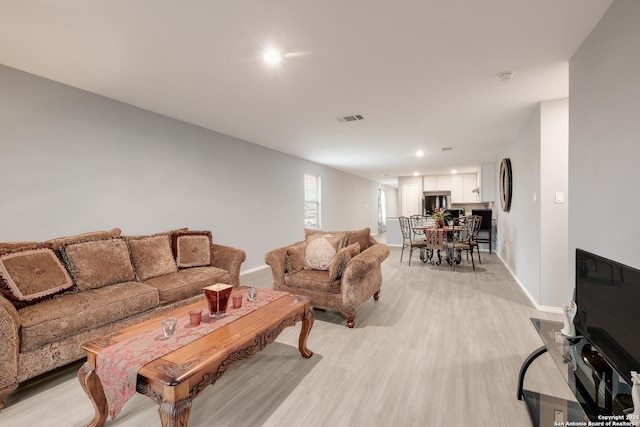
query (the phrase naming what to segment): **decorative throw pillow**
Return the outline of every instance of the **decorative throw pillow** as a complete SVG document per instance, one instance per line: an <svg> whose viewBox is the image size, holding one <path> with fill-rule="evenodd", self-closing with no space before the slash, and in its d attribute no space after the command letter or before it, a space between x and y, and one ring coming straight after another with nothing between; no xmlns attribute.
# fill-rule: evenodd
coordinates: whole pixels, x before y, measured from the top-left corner
<svg viewBox="0 0 640 427"><path fill-rule="evenodd" d="M6 253L0 255L0 293L4 296L18 309L34 304L38 302L69 291L73 290L73 283L69 275L55 253L49 245L45 245Z"/></svg>
<svg viewBox="0 0 640 427"><path fill-rule="evenodd" d="M370 230L368 227L363 229L345 232L347 236L347 240L349 245L357 242L360 246L360 251L366 250L369 246Z"/></svg>
<svg viewBox="0 0 640 427"><path fill-rule="evenodd" d="M119 228L115 228L107 231L99 231L91 232L70 236L61 237L48 240L44 243L51 244L54 251L60 251L65 244L77 243L89 241L101 240L120 237L121 231Z"/></svg>
<svg viewBox="0 0 640 427"><path fill-rule="evenodd" d="M306 268L314 270L328 270L331 262L336 254L344 246L346 239L346 235L339 233L341 234L324 234L313 236L307 239L305 254Z"/></svg>
<svg viewBox="0 0 640 427"><path fill-rule="evenodd" d="M178 270L171 248L169 234L135 238L127 238L133 264L138 280L143 281L150 278L172 273Z"/></svg>
<svg viewBox="0 0 640 427"><path fill-rule="evenodd" d="M121 238L108 239L65 244L62 248L63 257L78 289L82 291L93 289L112 284L135 280L134 274L126 242Z"/></svg>
<svg viewBox="0 0 640 427"><path fill-rule="evenodd" d="M325 231L314 229L309 229L305 228L305 239L318 235L329 234L345 234L347 239L345 246L350 245L356 242L360 244L361 252L369 247L370 229L368 227L360 230L348 231Z"/></svg>
<svg viewBox="0 0 640 427"><path fill-rule="evenodd" d="M173 255L176 261L178 268L185 268L201 266L210 266L213 262L212 235L210 231L187 231L172 234L172 245Z"/></svg>
<svg viewBox="0 0 640 427"><path fill-rule="evenodd" d="M293 274L304 269L305 269L305 258L306 242L299 242L287 248L285 256L286 270L289 275Z"/></svg>
<svg viewBox="0 0 640 427"><path fill-rule="evenodd" d="M329 266L329 282L332 282L336 280L340 279L348 262L354 257L360 253L360 246L358 242L356 242L338 251Z"/></svg>
<svg viewBox="0 0 640 427"><path fill-rule="evenodd" d="M29 247L41 246L41 243L34 241L26 241L22 242L0 242L0 252L4 252L13 251L24 248Z"/></svg>

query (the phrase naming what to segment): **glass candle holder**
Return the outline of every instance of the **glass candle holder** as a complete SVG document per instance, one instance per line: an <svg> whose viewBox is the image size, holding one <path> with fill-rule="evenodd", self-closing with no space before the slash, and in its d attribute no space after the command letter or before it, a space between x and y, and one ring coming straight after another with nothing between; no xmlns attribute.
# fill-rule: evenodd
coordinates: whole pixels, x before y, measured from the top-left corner
<svg viewBox="0 0 640 427"><path fill-rule="evenodd" d="M173 317L169 318L167 318L162 320L162 326L163 334L165 338L172 336L175 331L177 323L177 319Z"/></svg>
<svg viewBox="0 0 640 427"><path fill-rule="evenodd" d="M233 295L232 296L232 302L233 308L241 308L243 296L239 294L235 294Z"/></svg>
<svg viewBox="0 0 640 427"><path fill-rule="evenodd" d="M257 289L254 287L249 287L247 291L248 299L248 300L252 302L256 300L257 296Z"/></svg>
<svg viewBox="0 0 640 427"><path fill-rule="evenodd" d="M197 326L201 323L202 317L201 318L203 309L195 309L189 311L189 315L190 325L193 326Z"/></svg>

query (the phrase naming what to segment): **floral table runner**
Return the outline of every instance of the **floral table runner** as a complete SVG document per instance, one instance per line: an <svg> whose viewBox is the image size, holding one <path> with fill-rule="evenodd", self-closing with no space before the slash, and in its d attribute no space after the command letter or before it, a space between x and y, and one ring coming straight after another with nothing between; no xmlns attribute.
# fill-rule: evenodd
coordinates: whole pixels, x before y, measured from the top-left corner
<svg viewBox="0 0 640 427"><path fill-rule="evenodd" d="M431 229L426 229L425 232L427 244L427 248L432 249L444 249L443 241L446 235L446 230L439 228L433 228Z"/></svg>
<svg viewBox="0 0 640 427"><path fill-rule="evenodd" d="M182 347L193 341L258 309L288 294L289 293L267 289L259 289L258 298L252 302L246 298L246 290L242 289L243 301L242 307L234 309L230 301L226 316L213 320L206 320L209 311L203 310L203 322L194 328L190 324L188 315L179 318L175 332L171 337L164 339L161 326L158 321L158 328L136 336L108 347L98 353L96 361L96 372L102 384L109 409L109 413L112 419L118 415L124 405L136 392L136 383L138 371L146 364Z"/></svg>

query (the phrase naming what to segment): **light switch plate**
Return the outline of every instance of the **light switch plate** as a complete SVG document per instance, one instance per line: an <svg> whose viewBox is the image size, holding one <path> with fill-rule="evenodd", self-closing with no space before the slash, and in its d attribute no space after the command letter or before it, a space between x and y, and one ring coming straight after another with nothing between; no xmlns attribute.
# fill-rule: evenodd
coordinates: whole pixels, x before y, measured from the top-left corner
<svg viewBox="0 0 640 427"><path fill-rule="evenodd" d="M560 204L564 203L564 193L562 192L556 192L555 195L555 200L556 204Z"/></svg>

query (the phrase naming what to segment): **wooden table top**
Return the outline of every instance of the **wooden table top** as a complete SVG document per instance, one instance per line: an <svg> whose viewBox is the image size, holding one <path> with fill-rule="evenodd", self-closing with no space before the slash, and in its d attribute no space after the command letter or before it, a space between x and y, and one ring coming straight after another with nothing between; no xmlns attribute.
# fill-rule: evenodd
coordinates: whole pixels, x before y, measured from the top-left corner
<svg viewBox="0 0 640 427"><path fill-rule="evenodd" d="M139 374L147 378L152 378L167 385L182 381L192 373L209 364L229 354L230 348L241 346L254 340L257 335L266 329L276 325L289 315L296 312L304 313L309 305L309 299L289 294L270 303L188 344L146 365L140 370ZM207 301L201 301L177 309L165 315L157 317L123 329L105 339L96 339L85 344L81 347L94 356L108 346L124 341L142 333L152 330L160 330L160 323L163 318L172 317L187 317L190 310L199 308L203 310L203 317L208 314ZM172 365L176 368L173 375L169 375L167 365ZM190 365L189 369L179 368ZM157 366L164 366L160 370Z"/></svg>
<svg viewBox="0 0 640 427"><path fill-rule="evenodd" d="M158 404L162 426L183 427L188 425L191 402L203 389L217 381L229 367L237 362L250 358L276 339L285 328L303 321L297 348L303 357L308 358L313 354L305 345L315 317L310 305L311 298L287 293L282 296L182 346L142 366L137 373L136 391L151 398ZM188 316L189 310L200 308L205 316L208 311L206 301L200 301L177 309L164 315L123 329L113 334L86 343L82 348L87 351L87 361L79 370L78 377L83 388L93 403L96 413L88 426L102 426L107 418L108 406L100 380L95 371L98 355L102 350L143 333L159 330L162 318Z"/></svg>

